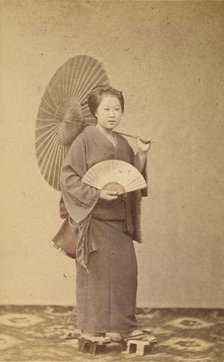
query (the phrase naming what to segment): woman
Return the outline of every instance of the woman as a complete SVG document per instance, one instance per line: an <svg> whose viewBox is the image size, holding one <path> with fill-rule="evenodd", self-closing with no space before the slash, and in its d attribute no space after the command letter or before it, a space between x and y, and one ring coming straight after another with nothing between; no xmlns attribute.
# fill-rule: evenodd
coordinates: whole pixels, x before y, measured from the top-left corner
<svg viewBox="0 0 224 362"><path fill-rule="evenodd" d="M61 174L61 186L62 196L71 221L77 244L76 257L76 292L78 316L78 324L83 333L94 335L103 335L107 333L119 333L123 338L137 328L135 315L137 282L137 268L135 252L132 240L140 241L139 230L139 205L142 191L129 193L121 198L104 190L100 191L83 183L81 179L88 169L97 163L106 160L115 159L134 164L144 175L147 153L150 147L150 141L142 138L137 139L139 151L135 156L126 139L112 131L120 123L124 110L124 99L122 93L109 86L97 86L88 97L88 104L91 112L97 120L97 126L88 126L74 141L65 159Z"/></svg>

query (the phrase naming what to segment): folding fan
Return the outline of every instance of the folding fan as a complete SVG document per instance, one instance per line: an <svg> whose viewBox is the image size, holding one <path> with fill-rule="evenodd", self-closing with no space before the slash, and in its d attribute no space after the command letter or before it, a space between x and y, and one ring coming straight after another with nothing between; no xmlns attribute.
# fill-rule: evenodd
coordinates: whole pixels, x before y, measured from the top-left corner
<svg viewBox="0 0 224 362"><path fill-rule="evenodd" d="M98 85L104 84L108 84L108 79L106 73L99 62L95 59L86 55L81 55L73 57L69 60L58 69L47 86L41 101L36 122L36 128L35 143L37 163L43 176L48 183L56 189L60 189L59 185L60 175L62 164L66 154L72 142L82 130L85 125L96 123L95 119L90 112L86 101L88 95L92 89Z"/></svg>
<svg viewBox="0 0 224 362"><path fill-rule="evenodd" d="M105 190L117 193L118 195L123 193L145 188L147 186L144 178L139 171L135 167L128 163L123 161L117 160L107 160L98 163L90 168L85 174L82 179L83 182L100 190L104 189Z"/></svg>

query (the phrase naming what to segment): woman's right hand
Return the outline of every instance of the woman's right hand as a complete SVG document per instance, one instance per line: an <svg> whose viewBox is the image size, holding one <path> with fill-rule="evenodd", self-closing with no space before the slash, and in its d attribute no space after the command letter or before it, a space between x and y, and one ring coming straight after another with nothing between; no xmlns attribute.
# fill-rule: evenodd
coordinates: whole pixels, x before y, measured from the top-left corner
<svg viewBox="0 0 224 362"><path fill-rule="evenodd" d="M109 201L117 199L117 193L113 193L112 191L101 190L100 196L100 200L101 199Z"/></svg>

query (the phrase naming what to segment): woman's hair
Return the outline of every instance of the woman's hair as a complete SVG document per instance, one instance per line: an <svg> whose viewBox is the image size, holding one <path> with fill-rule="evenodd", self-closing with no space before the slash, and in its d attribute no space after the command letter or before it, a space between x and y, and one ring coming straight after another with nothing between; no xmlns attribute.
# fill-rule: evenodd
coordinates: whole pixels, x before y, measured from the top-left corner
<svg viewBox="0 0 224 362"><path fill-rule="evenodd" d="M104 94L108 94L115 97L119 100L121 107L123 113L124 111L124 98L121 92L112 87L108 85L100 85L94 88L93 88L88 97L88 100L87 100L90 111L94 117L97 109L100 103L101 103L102 97Z"/></svg>

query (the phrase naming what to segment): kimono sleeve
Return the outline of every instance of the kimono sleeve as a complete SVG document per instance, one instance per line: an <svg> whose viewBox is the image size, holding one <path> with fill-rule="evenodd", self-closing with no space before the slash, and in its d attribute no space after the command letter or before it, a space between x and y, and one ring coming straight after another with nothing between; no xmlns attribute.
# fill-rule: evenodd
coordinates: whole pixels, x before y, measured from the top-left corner
<svg viewBox="0 0 224 362"><path fill-rule="evenodd" d="M122 137L123 143L125 147L125 153L129 155L130 161L130 163L138 169L137 164L136 166L138 156L138 152L135 154L132 148L129 144L127 140ZM141 173L145 180L147 185L146 188L145 188L141 190L140 191L141 196L148 196L148 183L147 166L147 158L145 164L141 172Z"/></svg>
<svg viewBox="0 0 224 362"><path fill-rule="evenodd" d="M141 173L145 180L147 185L145 189L140 190L141 192L141 196L145 197L148 196L148 181L147 166L147 158L144 166L141 172ZM135 154L133 158L133 165L135 165L136 164L137 154Z"/></svg>
<svg viewBox="0 0 224 362"><path fill-rule="evenodd" d="M62 196L67 210L69 215L75 222L79 223L85 219L90 213L93 209L100 196L100 191L90 186L83 183L82 178L87 171L86 152L86 146L85 139L83 133L76 138L76 139L71 146L67 155L64 161L63 166L61 172L61 176L60 183Z"/></svg>

